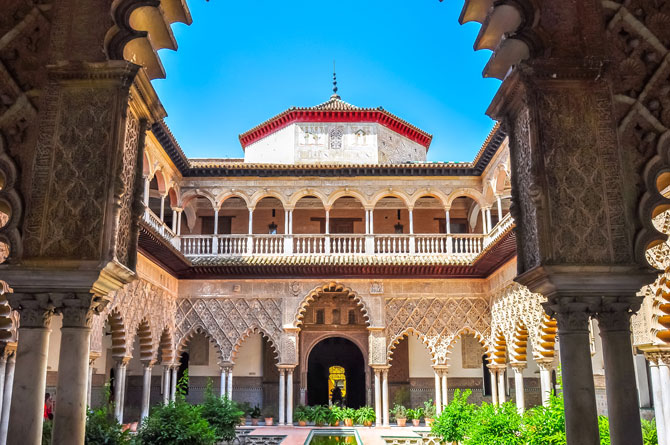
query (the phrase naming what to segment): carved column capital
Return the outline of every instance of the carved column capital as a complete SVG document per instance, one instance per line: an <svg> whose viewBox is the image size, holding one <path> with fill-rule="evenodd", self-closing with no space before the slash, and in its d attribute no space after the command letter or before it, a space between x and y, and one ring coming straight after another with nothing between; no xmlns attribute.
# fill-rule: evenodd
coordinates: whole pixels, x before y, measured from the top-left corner
<svg viewBox="0 0 670 445"><path fill-rule="evenodd" d="M661 351L663 352L658 352L657 357L657 364L660 366L670 366L670 351Z"/></svg>
<svg viewBox="0 0 670 445"><path fill-rule="evenodd" d="M26 294L28 293L11 293L7 295L10 306L20 314L20 327L25 328L50 328L50 324L54 313L55 307L49 293Z"/></svg>
<svg viewBox="0 0 670 445"><path fill-rule="evenodd" d="M662 353L659 351L645 351L644 354L646 360L649 361L651 366L658 366L659 363L661 359L660 354Z"/></svg>
<svg viewBox="0 0 670 445"><path fill-rule="evenodd" d="M554 361L553 359L551 360L537 360L536 362L541 371L551 371L555 368Z"/></svg>
<svg viewBox="0 0 670 445"><path fill-rule="evenodd" d="M527 363L525 362L514 362L510 364L514 371L518 373L522 373L524 369L528 368L527 367Z"/></svg>
<svg viewBox="0 0 670 445"><path fill-rule="evenodd" d="M54 301L57 305L56 311L62 314L63 318L63 322L62 326L65 328L89 328L92 326L94 315L98 314L103 306L96 302L94 295L87 293L71 293L69 294L55 294L52 296Z"/></svg>
<svg viewBox="0 0 670 445"><path fill-rule="evenodd" d="M601 332L607 332L620 331L629 332L631 316L640 309L642 302L642 297L628 297L616 298L604 297L597 314L599 325Z"/></svg>
<svg viewBox="0 0 670 445"><path fill-rule="evenodd" d="M577 297L560 296L551 299L543 305L547 314L556 319L559 327L559 335L563 335L571 333L588 333L589 327L589 319L596 314L598 307L598 301L588 298L581 299Z"/></svg>

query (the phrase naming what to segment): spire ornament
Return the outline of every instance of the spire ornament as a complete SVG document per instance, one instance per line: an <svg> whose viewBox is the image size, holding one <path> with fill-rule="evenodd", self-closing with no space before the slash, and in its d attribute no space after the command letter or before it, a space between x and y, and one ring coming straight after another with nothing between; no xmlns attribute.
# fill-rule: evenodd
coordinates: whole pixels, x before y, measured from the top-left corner
<svg viewBox="0 0 670 445"><path fill-rule="evenodd" d="M341 99L341 97L337 94L338 90L337 84L336 73L335 64L335 60L333 63L333 94L331 95L331 99Z"/></svg>

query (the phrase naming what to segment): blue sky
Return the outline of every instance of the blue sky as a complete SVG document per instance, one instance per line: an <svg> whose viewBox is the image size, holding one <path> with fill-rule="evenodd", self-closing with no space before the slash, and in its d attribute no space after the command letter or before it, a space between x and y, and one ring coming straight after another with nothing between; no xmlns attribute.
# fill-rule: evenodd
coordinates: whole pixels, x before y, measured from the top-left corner
<svg viewBox="0 0 670 445"><path fill-rule="evenodd" d="M243 157L238 135L291 106L311 106L326 101L332 93L332 62L336 59L339 91L343 100L361 107L382 107L435 136L428 155L430 161L471 161L494 124L484 113L499 85L499 80L481 78L481 72L490 55L489 51L474 52L472 46L479 28L477 23L458 25L462 0L327 0L312 1L302 0L271 1L267 0L189 0L193 25L174 24L173 28L179 47L178 51L160 50L168 78L153 81L168 114L166 120L188 157Z"/></svg>

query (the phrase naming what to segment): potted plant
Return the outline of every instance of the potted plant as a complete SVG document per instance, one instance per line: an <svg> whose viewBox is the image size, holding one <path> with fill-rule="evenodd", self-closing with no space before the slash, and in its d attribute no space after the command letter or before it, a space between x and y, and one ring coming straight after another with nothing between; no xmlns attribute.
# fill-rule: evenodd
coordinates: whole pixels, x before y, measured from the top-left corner
<svg viewBox="0 0 670 445"><path fill-rule="evenodd" d="M259 419L261 416L261 412L260 408L256 405L250 412L251 422L252 426L258 426Z"/></svg>
<svg viewBox="0 0 670 445"><path fill-rule="evenodd" d="M339 426L340 421L343 420L343 411L341 407L337 405L332 405L330 408L329 422L330 426Z"/></svg>
<svg viewBox="0 0 670 445"><path fill-rule="evenodd" d="M348 427L352 427L354 423L354 419L357 411L352 408L347 407L343 409L343 416L344 426Z"/></svg>
<svg viewBox="0 0 670 445"><path fill-rule="evenodd" d="M249 402L245 402L237 404L239 408L243 413L243 414L240 418L240 426L245 426L246 424L246 418L251 412L251 406Z"/></svg>
<svg viewBox="0 0 670 445"><path fill-rule="evenodd" d="M407 418L407 409L403 405L395 404L393 408L390 412L393 416L395 418L396 422L399 427L405 427Z"/></svg>
<svg viewBox="0 0 670 445"><path fill-rule="evenodd" d="M372 423L376 418L374 409L368 406L364 406L356 410L355 419L354 419L357 424L361 424L368 427L372 425Z"/></svg>
<svg viewBox="0 0 670 445"><path fill-rule="evenodd" d="M296 408L294 415L295 420L297 420L299 426L306 426L309 419L309 407L308 407L304 405L298 405Z"/></svg>
<svg viewBox="0 0 670 445"><path fill-rule="evenodd" d="M433 403L432 399L430 399L426 401L425 400L424 405L423 414L425 421L426 427L431 427L433 423L436 416L436 407Z"/></svg>
<svg viewBox="0 0 670 445"><path fill-rule="evenodd" d="M263 416L265 421L265 425L268 426L272 426L273 424L273 417L276 410L274 406L270 405L268 405L263 408Z"/></svg>
<svg viewBox="0 0 670 445"><path fill-rule="evenodd" d="M326 406L318 405L311 408L311 420L317 427L325 425L329 421L330 411Z"/></svg>
<svg viewBox="0 0 670 445"><path fill-rule="evenodd" d="M423 415L423 408L418 408L414 409L408 409L407 412L407 419L412 421L412 425L415 427L419 427L420 425L421 418Z"/></svg>

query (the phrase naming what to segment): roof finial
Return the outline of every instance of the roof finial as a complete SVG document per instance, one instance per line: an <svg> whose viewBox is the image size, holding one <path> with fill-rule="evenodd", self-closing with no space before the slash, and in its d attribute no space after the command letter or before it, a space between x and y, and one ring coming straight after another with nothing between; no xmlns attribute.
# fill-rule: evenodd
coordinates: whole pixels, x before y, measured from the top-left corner
<svg viewBox="0 0 670 445"><path fill-rule="evenodd" d="M338 91L336 75L335 63L335 59L333 62L333 94L330 99L340 99L340 97L337 93Z"/></svg>

